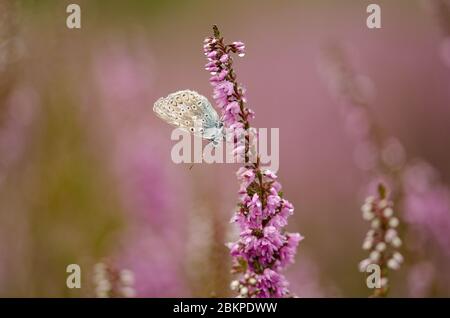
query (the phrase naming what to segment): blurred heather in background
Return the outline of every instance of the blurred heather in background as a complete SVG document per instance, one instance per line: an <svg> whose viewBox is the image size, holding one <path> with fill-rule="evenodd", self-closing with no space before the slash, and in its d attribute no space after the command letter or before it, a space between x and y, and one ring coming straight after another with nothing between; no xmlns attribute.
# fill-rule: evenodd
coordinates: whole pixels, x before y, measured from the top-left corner
<svg viewBox="0 0 450 318"><path fill-rule="evenodd" d="M218 24L227 40L243 40L246 44L246 59L235 59L240 81L246 85L249 107L256 111L255 127L280 127L280 176L285 194L296 207L287 230L306 236L287 275L291 291L301 297L365 296L369 294L356 264L368 254L360 248L368 228L361 216L360 204L381 179L392 189L395 213L401 220L403 267L390 275L391 295L411 297L450 296L450 71L450 1L375 0L382 7L382 30L370 30L365 26L367 5L375 1L137 1L114 1L0 0L0 296L95 296L94 265L100 261L133 271L136 296L230 296L229 287L231 261L224 243L236 239L230 221L238 187L234 165L174 165L171 160L171 129L152 113L154 100L180 89L193 89L212 99L207 75L203 69L202 39L211 33L211 24ZM77 262L82 267L82 289L66 288L66 265ZM67 4L79 3L82 11L82 30L66 29Z"/></svg>

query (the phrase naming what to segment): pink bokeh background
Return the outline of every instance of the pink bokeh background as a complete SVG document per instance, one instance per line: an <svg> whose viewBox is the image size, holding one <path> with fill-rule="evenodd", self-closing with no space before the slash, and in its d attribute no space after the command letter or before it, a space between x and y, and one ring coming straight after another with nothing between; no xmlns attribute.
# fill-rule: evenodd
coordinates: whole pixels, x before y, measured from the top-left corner
<svg viewBox="0 0 450 318"><path fill-rule="evenodd" d="M296 208L287 229L301 232L305 239L300 245L296 261L287 274L294 292L300 296L318 297L325 296L365 297L368 293L356 264L366 256L361 246L367 228L360 211L369 177L354 161L355 143L346 130L345 117L322 69L325 50L332 44L341 47L355 75L363 79L365 96L372 118L387 136L393 136L402 143L407 159L420 158L433 166L444 186L450 182L450 69L445 49L448 33L428 5L421 1L376 1L382 7L382 29L368 29L365 24L368 1L168 1L164 3L132 1L80 2L82 9L82 29L69 31L64 25L66 1L48 1L31 5L19 1L17 11L19 29L14 36L20 41L20 61L11 66L16 75L9 97L19 87L27 87L26 96L9 105L6 98L0 101L1 197L0 220L9 220L9 230L0 221L0 296L80 296L65 289L64 263L79 262L89 272L92 264L104 258L135 271L139 296L228 296L230 258L224 245L233 235L233 226L229 224L236 201L236 165L177 165L171 162L171 127L152 114L152 104L160 97L181 89L192 89L212 99L202 49L203 38L209 35L213 24L218 25L228 41L240 40L246 43L246 56L234 59L238 80L246 87L249 106L256 112L255 127L280 128L280 167L278 172L285 194ZM433 282L427 262L443 269L450 260L444 248L427 241L423 252L407 254L404 268L392 276L392 296L449 296L450 290ZM21 109L20 104L33 105L27 130L21 126L10 134L4 133L14 119L8 109ZM4 164L10 149L16 149L20 143L23 150L14 163ZM75 195L85 184L92 190L80 199ZM18 251L11 252L9 247L13 240L20 242ZM421 289L413 283L422 279L431 281ZM450 219L450 211L444 207L439 217ZM79 293L91 297L93 291L87 287ZM414 244L406 239L405 247L408 251ZM70 232L48 230L66 228ZM93 235L101 227L103 235ZM71 188L72 178L78 185ZM52 187L46 179L57 183ZM68 182L56 182L66 177Z"/></svg>

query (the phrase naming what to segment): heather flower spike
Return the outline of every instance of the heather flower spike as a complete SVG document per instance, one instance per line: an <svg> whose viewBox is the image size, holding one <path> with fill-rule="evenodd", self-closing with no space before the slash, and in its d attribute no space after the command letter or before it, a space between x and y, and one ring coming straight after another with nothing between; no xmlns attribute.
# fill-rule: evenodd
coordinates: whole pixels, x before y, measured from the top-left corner
<svg viewBox="0 0 450 318"><path fill-rule="evenodd" d="M393 203L387 197L387 189L383 184L379 184L378 189L378 197L368 197L361 209L362 213L363 219L370 222L370 230L368 231L362 247L369 252L369 257L363 260L359 264L359 270L364 273L368 266L372 264L378 265L381 271L380 284L380 288L374 288L373 297L383 297L387 296L389 289L388 270L398 270L403 262L403 257L398 250L402 246L402 241L399 237L397 230L400 221L394 216Z"/></svg>
<svg viewBox="0 0 450 318"><path fill-rule="evenodd" d="M233 153L243 159L244 165L237 172L237 177L240 182L239 201L236 212L231 221L239 225L240 233L237 241L228 244L233 261L232 273L241 275L238 279L233 281L230 286L232 290L236 291L239 297L286 297L291 295L288 289L288 283L281 272L288 264L293 263L297 246L303 238L299 233L288 233L283 229L287 224L287 219L294 211L293 205L282 196L281 185L273 172L261 168L258 153L255 160L250 160L254 154L256 135L250 125L250 121L254 116L253 111L246 107L246 100L244 96L244 90L236 80L236 75L232 66L233 62L232 54L235 53L242 57L245 53L245 46L242 42L224 43L217 26L213 26L213 36L205 39L204 44L204 53L208 60L205 67L211 74L210 82L214 90L214 98L216 105L221 111L224 124L230 131L231 136L227 136L233 144L234 148Z"/></svg>
<svg viewBox="0 0 450 318"><path fill-rule="evenodd" d="M99 298L127 298L135 296L135 291L133 287L134 283L134 274L130 270L126 269L119 270L106 263L97 263L94 268L94 282L96 289L96 296Z"/></svg>

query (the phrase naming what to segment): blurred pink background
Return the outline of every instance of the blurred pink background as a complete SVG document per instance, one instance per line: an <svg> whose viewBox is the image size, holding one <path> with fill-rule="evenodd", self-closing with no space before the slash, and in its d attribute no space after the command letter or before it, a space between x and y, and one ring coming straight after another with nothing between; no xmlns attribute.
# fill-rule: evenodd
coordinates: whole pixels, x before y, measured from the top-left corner
<svg viewBox="0 0 450 318"><path fill-rule="evenodd" d="M162 2L142 1L78 1L82 9L82 29L67 30L65 8L71 1L42 1L18 1L15 6L4 3L3 23L11 28L1 28L0 40L6 43L0 55L1 88L0 107L0 296L95 296L90 277L93 264L106 258L118 267L134 270L138 297L193 296L229 296L230 260L225 244L235 235L230 219L235 206L238 187L235 175L238 165L176 165L170 159L172 128L152 114L152 104L160 97L181 89L192 89L212 98L201 44L216 23L227 41L241 40L246 43L247 56L234 59L238 80L246 87L249 106L256 112L255 127L280 127L280 167L278 173L286 195L296 208L288 229L306 236L288 273L292 291L302 297L366 297L369 293L356 266L367 254L360 248L368 226L361 217L360 208L373 174L361 170L355 162L355 141L349 133L340 99L328 85L326 53L330 46L339 47L355 77L363 82L362 90L370 118L388 139L393 136L404 146L405 165L419 158L431 166L442 189L450 182L450 80L448 15L434 5L440 1L375 1L382 7L382 29L366 28L366 6L374 1L168 1ZM403 221L405 265L391 276L392 296L417 297L449 296L448 247L438 242L450 236L445 226L437 238L428 236L435 226L407 220L406 206L401 200L396 212ZM83 270L83 289L69 291L65 286L65 265L79 263ZM450 224L450 208L444 203L434 224ZM431 201L421 208L427 221ZM424 239L418 243L414 238L427 228ZM439 199L448 202L449 195L444 189Z"/></svg>

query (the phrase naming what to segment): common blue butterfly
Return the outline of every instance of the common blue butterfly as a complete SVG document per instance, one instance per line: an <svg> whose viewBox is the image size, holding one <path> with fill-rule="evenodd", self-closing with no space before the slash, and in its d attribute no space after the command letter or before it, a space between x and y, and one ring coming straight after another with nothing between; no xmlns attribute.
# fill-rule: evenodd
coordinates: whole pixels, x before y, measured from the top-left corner
<svg viewBox="0 0 450 318"><path fill-rule="evenodd" d="M222 121L206 97L203 96L194 91L188 90L182 90L168 95L157 100L154 105L153 109L156 115L168 123L212 142L215 147L224 139L224 126Z"/></svg>

